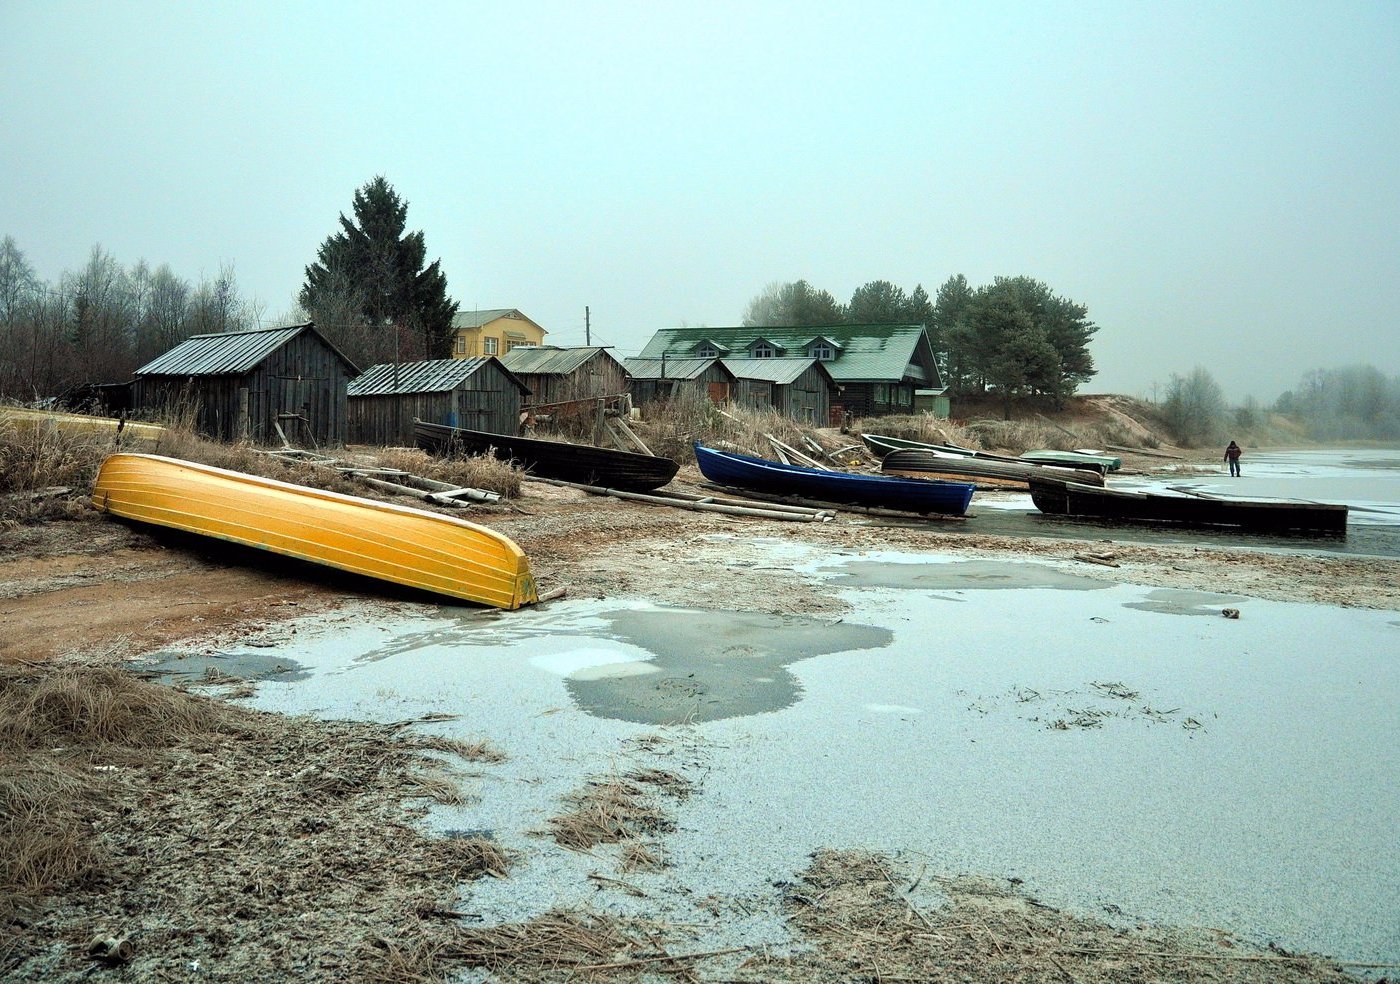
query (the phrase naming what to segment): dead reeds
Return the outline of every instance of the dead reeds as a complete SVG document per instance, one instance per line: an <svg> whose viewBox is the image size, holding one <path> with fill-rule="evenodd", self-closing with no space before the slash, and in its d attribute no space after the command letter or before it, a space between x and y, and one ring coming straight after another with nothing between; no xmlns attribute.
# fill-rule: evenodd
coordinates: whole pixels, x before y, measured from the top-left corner
<svg viewBox="0 0 1400 984"><path fill-rule="evenodd" d="M439 912L465 880L507 874L512 856L488 838L429 838L404 821L426 809L426 799L459 800L461 784L449 770L458 742L386 725L294 719L251 711L158 685L120 671L62 667L34 669L0 668L0 924L9 928L0 943L0 977L77 981L91 971L82 947L55 947L55 940L90 940L95 926L112 936L139 936L141 942L127 972L140 981L180 976L194 959L217 965L226 979L364 980L357 942L366 935L418 940L427 908ZM13 922L21 907L32 912Z"/></svg>
<svg viewBox="0 0 1400 984"><path fill-rule="evenodd" d="M977 879L904 874L889 858L866 851L819 851L799 881L786 888L785 910L806 945L788 956L753 956L728 976L735 981L916 981L940 984L973 980L1078 982L1088 984L1124 981L1190 980L1196 982L1341 984L1352 979L1337 964L1319 957L1257 950L1217 930L1178 930L1140 926L1129 930L1062 912L1016 890L1014 886ZM919 883L934 881L947 900L943 905L917 909L912 898Z"/></svg>
<svg viewBox="0 0 1400 984"><path fill-rule="evenodd" d="M660 793L683 800L693 789L690 781L675 773L657 769L640 769L621 775L590 777L583 788L565 797L570 809L546 822L546 831L559 845L576 850L587 850L599 845L627 842L673 830L676 822L661 806L655 797Z"/></svg>

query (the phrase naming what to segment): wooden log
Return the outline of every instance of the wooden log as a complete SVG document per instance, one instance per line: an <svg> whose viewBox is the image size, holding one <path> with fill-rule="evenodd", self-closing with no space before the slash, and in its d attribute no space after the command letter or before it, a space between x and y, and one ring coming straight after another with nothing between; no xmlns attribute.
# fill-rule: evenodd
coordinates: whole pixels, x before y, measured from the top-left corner
<svg viewBox="0 0 1400 984"><path fill-rule="evenodd" d="M612 497L654 505L662 505L694 511L703 511L784 521L820 522L829 521L834 517L820 510L807 513L700 502L663 495L636 493L535 476L527 476L525 480L578 489L595 495Z"/></svg>
<svg viewBox="0 0 1400 984"><path fill-rule="evenodd" d="M769 502L804 505L816 508L834 509L844 512L858 512L869 515L897 518L915 518L938 521L964 521L968 516L931 513L927 514L848 504L825 502L793 496L782 496L708 483L702 483L702 487L716 489L746 498Z"/></svg>
<svg viewBox="0 0 1400 984"><path fill-rule="evenodd" d="M699 502L713 502L732 505L745 505L745 501L736 499L717 498L713 496L700 496L674 490L666 490L666 496L673 497ZM773 503L771 508L782 511L789 511L809 513L826 514L834 517L837 512L836 508L818 508L780 503Z"/></svg>
<svg viewBox="0 0 1400 984"><path fill-rule="evenodd" d="M470 504L454 498L443 499L437 498L441 493L427 491L362 475L358 476L359 480L376 488L402 495L414 497L424 501L436 504L463 508L467 508Z"/></svg>

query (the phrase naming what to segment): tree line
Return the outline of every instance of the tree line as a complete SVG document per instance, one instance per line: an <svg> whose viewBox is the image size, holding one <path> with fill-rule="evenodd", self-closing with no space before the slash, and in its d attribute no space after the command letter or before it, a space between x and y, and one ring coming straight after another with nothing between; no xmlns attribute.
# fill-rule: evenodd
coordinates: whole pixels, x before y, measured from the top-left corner
<svg viewBox="0 0 1400 984"><path fill-rule="evenodd" d="M58 395L82 383L126 380L134 369L194 334L240 330L257 325L261 306L241 296L232 264L223 266L214 278L193 282L177 276L166 263L153 268L144 260L126 266L99 244L92 247L85 265L51 283L40 280L15 238L7 235L0 244L0 395L26 400Z"/></svg>
<svg viewBox="0 0 1400 984"><path fill-rule="evenodd" d="M92 247L85 265L51 283L41 280L13 235L0 242L0 396L27 401L62 395L85 383L127 381L136 369L193 335L251 330L260 326L264 306L241 295L232 263L222 266L214 278L191 282L176 275L166 263L153 268L143 259L127 266L99 244ZM353 219L340 215L340 231L325 239L307 269L297 304L275 323L288 324L310 320L355 363L362 367L386 361L448 357L455 304L446 294L446 280L437 261L427 265L423 232L405 232L407 205L381 175L355 191L352 203Z"/></svg>
<svg viewBox="0 0 1400 984"><path fill-rule="evenodd" d="M1099 327L1089 320L1086 305L1055 294L1045 283L1028 276L997 276L991 284L973 287L961 273L942 283L932 300L920 284L911 293L884 279L858 286L846 304L803 280L772 284L749 302L744 315L744 325L922 324L927 328L934 350L943 360L944 380L956 396L994 391L1007 402L1018 396L1043 396L1060 405L1097 372L1088 345Z"/></svg>
<svg viewBox="0 0 1400 984"><path fill-rule="evenodd" d="M1400 376L1388 377L1371 365L1328 369L1316 369L1305 373L1297 387L1285 392L1267 409L1251 397L1238 406L1230 406L1221 387L1203 366L1170 378L1161 407L1165 421L1175 439L1189 447L1221 442L1234 432L1246 434L1270 431L1268 417L1274 413L1296 422L1313 440L1400 440Z"/></svg>

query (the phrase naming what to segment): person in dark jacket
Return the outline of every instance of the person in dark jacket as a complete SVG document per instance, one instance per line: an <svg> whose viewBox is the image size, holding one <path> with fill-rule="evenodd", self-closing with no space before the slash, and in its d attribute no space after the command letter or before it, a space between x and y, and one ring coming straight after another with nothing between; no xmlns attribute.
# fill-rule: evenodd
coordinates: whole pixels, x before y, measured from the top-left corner
<svg viewBox="0 0 1400 984"><path fill-rule="evenodd" d="M1224 451L1224 458L1229 466L1231 477L1239 477L1241 473L1240 467L1241 449L1233 439Z"/></svg>

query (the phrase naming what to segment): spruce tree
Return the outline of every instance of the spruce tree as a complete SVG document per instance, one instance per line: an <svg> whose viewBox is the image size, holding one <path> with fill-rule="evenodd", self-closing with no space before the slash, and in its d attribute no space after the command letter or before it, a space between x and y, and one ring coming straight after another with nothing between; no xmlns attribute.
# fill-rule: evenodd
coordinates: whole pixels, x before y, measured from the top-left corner
<svg viewBox="0 0 1400 984"><path fill-rule="evenodd" d="M405 233L407 206L383 175L379 175L357 190L352 201L354 220L340 214L341 231L328 237L318 249L317 261L306 268L306 278L300 294L301 303L315 318L320 311L343 310L347 292L352 292L366 327L382 330L387 334L409 330L422 338L422 353L429 358L448 358L452 323L458 304L447 296L447 282L437 260L425 266L426 249L423 231Z"/></svg>

